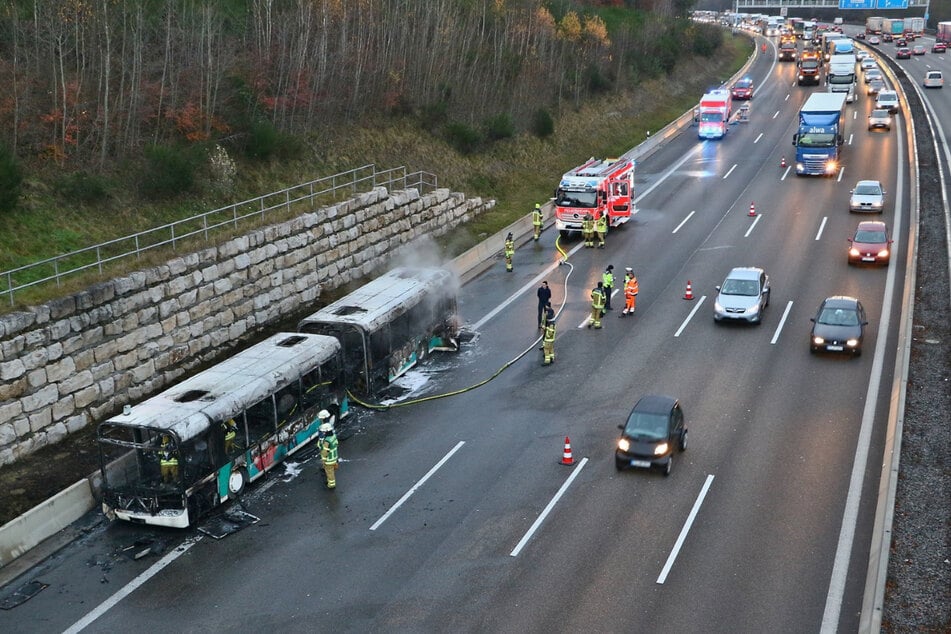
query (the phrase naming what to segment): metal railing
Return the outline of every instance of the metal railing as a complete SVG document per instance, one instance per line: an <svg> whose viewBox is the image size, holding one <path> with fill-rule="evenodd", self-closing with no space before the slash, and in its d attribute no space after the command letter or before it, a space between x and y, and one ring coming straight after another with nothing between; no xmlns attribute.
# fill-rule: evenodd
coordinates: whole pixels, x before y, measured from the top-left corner
<svg viewBox="0 0 951 634"><path fill-rule="evenodd" d="M300 214L315 209L318 197L338 194L342 190L349 190L350 195L384 185L389 190L417 187L421 194L435 190L438 185L436 175L420 171L408 174L403 166L379 171L373 163L356 168L277 191L133 234L1 272L0 277L0 294L8 295L11 307L17 291L52 282L60 286L64 277L91 270L102 274L106 264L134 256L138 259L145 252L170 246L173 251L185 240L196 237L209 241L214 234L239 228L239 223L262 219L270 212L281 210L288 212L298 207Z"/></svg>
<svg viewBox="0 0 951 634"><path fill-rule="evenodd" d="M791 8L795 9L806 8L841 9L840 0L734 0L734 10L738 12L743 9L756 8ZM878 11L901 10L912 8L928 7L931 0L908 0L907 6L902 2L897 1L889 2L867 0L863 3L854 1L850 4L849 9L861 9ZM846 9L842 16L848 16L848 9Z"/></svg>

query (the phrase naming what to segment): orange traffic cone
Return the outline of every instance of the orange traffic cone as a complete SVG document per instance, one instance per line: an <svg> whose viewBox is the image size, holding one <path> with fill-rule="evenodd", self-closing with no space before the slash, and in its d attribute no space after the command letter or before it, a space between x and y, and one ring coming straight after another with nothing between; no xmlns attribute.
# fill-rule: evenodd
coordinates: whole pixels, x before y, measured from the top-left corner
<svg viewBox="0 0 951 634"><path fill-rule="evenodd" d="M573 460L571 447L569 438L566 435L564 446L563 457L560 464L567 465L573 465Z"/></svg>
<svg viewBox="0 0 951 634"><path fill-rule="evenodd" d="M755 203L751 202L748 214L749 217L754 217L756 216Z"/></svg>
<svg viewBox="0 0 951 634"><path fill-rule="evenodd" d="M781 159L781 168L786 168L787 166L786 160L784 156Z"/></svg>
<svg viewBox="0 0 951 634"><path fill-rule="evenodd" d="M686 300L692 300L694 299L691 282L692 281L688 280L686 286L685 293L683 299Z"/></svg>

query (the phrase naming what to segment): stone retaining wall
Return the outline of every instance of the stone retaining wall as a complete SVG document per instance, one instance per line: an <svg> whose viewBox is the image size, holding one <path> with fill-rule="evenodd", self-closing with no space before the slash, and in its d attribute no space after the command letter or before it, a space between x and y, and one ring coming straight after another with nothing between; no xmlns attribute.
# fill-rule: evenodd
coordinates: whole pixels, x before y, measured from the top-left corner
<svg viewBox="0 0 951 634"><path fill-rule="evenodd" d="M193 368L223 353L268 325L314 304L321 292L370 275L381 268L404 247L422 236L437 237L495 204L442 189L422 196L414 189L390 193L381 187L352 199L231 240L223 244L173 259L156 267L97 284L81 292L22 311L0 316L0 465L4 465L119 411L124 404L137 402L163 389Z"/></svg>

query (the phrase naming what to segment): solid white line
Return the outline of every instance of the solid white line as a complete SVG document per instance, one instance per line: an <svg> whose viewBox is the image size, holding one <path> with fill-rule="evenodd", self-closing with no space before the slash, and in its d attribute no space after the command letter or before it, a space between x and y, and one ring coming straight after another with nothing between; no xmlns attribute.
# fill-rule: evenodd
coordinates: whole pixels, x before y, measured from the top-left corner
<svg viewBox="0 0 951 634"><path fill-rule="evenodd" d="M704 484L697 498L669 556L656 582L658 584L664 583L685 540L714 478L713 474L708 474Z"/></svg>
<svg viewBox="0 0 951 634"><path fill-rule="evenodd" d="M775 119L779 116L780 112L781 111L776 111L772 118Z"/></svg>
<svg viewBox="0 0 951 634"><path fill-rule="evenodd" d="M514 558L518 555L545 519L588 461L588 458L583 458L544 509L510 554Z"/></svg>
<svg viewBox="0 0 951 634"><path fill-rule="evenodd" d="M472 326L472 330L478 330L487 322L508 306L518 299L527 291L536 286L561 264L561 260L559 260L550 265L519 289L498 305ZM579 242L575 247L567 252L570 255L584 247L583 243Z"/></svg>
<svg viewBox="0 0 951 634"><path fill-rule="evenodd" d="M737 166L737 164L734 164L723 177L723 179L726 179L734 170Z"/></svg>
<svg viewBox="0 0 951 634"><path fill-rule="evenodd" d="M123 599L163 569L185 553L189 549L201 540L202 536L200 535L192 539L187 540L174 550L166 555L123 587L104 602L88 613L78 621L65 630L64 634L75 634L83 630Z"/></svg>
<svg viewBox="0 0 951 634"><path fill-rule="evenodd" d="M394 512L406 501L444 464L465 444L465 441L459 441L452 450L451 450L418 481L379 519L370 527L371 531L375 530Z"/></svg>
<svg viewBox="0 0 951 634"><path fill-rule="evenodd" d="M760 133L756 138L754 141L754 145L756 143L762 138L763 134L764 133Z"/></svg>
<svg viewBox="0 0 951 634"><path fill-rule="evenodd" d="M792 169L792 165L788 165L781 179L782 180L784 181L791 170Z"/></svg>
<svg viewBox="0 0 951 634"><path fill-rule="evenodd" d="M791 299L787 304L779 323L770 342L772 345L776 344L793 305L793 301Z"/></svg>
<svg viewBox="0 0 951 634"><path fill-rule="evenodd" d="M695 210L692 210L686 217L672 232L672 234L676 234L683 225L695 214Z"/></svg>
<svg viewBox="0 0 951 634"><path fill-rule="evenodd" d="M689 314L676 332L675 331L674 337L679 337L682 332L690 321L694 315L699 309L702 304L706 298L706 296L699 297L699 299L697 304Z"/></svg>
<svg viewBox="0 0 951 634"><path fill-rule="evenodd" d="M827 221L827 217L823 217L815 239L815 241L819 241L821 237L825 226L826 226Z"/></svg>
<svg viewBox="0 0 951 634"><path fill-rule="evenodd" d="M753 222L750 226L746 233L745 232L744 237L749 237L756 225L759 221L762 216L762 214L757 214Z"/></svg>

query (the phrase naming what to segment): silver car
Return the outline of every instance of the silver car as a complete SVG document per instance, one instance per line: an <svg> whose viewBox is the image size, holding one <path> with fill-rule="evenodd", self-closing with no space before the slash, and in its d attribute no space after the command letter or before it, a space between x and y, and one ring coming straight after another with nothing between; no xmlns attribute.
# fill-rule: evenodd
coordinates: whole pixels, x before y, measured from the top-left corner
<svg viewBox="0 0 951 634"><path fill-rule="evenodd" d="M849 210L854 211L873 212L880 213L884 211L885 195L886 193L880 181L874 180L860 180L850 192Z"/></svg>
<svg viewBox="0 0 951 634"><path fill-rule="evenodd" d="M714 303L714 319L718 322L725 320L736 320L759 324L762 318L762 314L769 302L770 294L769 277L761 267L736 267L731 270L722 284L716 287L718 294Z"/></svg>

